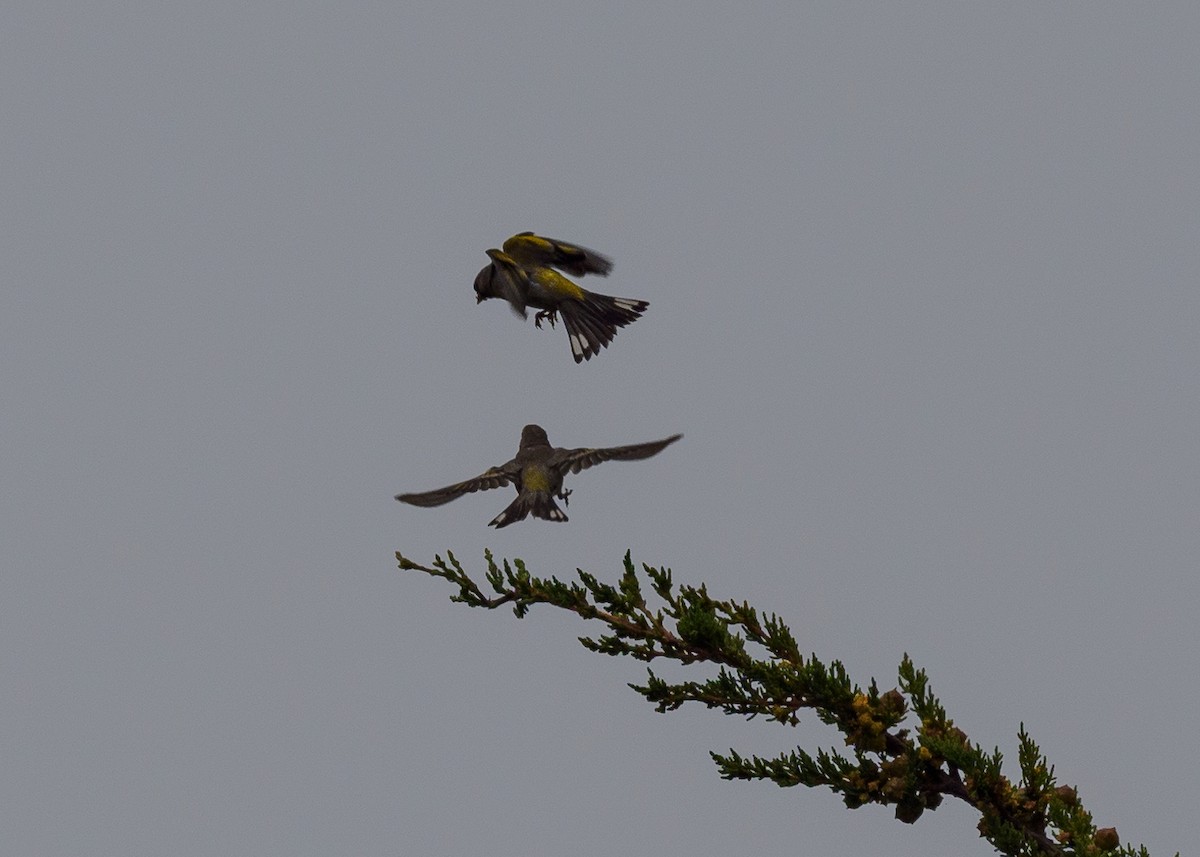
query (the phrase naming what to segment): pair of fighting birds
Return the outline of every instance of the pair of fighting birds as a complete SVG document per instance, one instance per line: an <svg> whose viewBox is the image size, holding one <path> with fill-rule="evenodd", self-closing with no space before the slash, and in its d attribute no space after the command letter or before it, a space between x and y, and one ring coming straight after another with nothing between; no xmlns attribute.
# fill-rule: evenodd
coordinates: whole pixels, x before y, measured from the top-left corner
<svg viewBox="0 0 1200 857"><path fill-rule="evenodd" d="M486 250L491 262L477 275L474 286L478 303L491 298L503 298L520 317L527 318L527 307L536 307L535 327L546 321L552 326L561 314L576 364L589 359L611 343L618 329L638 319L648 306L646 301L601 295L582 288L559 271L576 276L591 274L607 276L613 267L611 261L599 252L525 231L505 240L502 250ZM439 506L468 493L511 485L517 489L517 498L488 524L500 528L531 516L563 523L567 517L554 500L561 499L566 505L570 491L562 488L564 476L609 460L636 460L651 457L683 436L678 434L653 442L618 447L565 449L552 447L543 428L530 424L523 429L516 457L473 478L433 491L396 495L398 501L424 507Z"/></svg>

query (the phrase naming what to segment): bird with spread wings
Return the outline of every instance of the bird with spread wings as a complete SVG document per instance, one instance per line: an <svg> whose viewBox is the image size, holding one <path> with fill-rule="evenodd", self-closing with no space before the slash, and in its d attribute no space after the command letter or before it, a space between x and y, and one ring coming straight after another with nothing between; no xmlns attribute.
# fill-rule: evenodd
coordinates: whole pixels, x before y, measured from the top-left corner
<svg viewBox="0 0 1200 857"><path fill-rule="evenodd" d="M513 485L518 493L517 498L488 524L500 528L530 516L557 522L564 522L569 519L554 501L561 498L566 506L570 491L562 490L563 479L567 473L576 473L600 463L612 460L638 460L652 457L683 436L678 434L653 442L609 448L554 448L549 443L547 434L539 425L524 426L517 455L505 464L491 468L474 478L432 491L397 495L395 499L415 506L430 507L442 505L468 493Z"/></svg>

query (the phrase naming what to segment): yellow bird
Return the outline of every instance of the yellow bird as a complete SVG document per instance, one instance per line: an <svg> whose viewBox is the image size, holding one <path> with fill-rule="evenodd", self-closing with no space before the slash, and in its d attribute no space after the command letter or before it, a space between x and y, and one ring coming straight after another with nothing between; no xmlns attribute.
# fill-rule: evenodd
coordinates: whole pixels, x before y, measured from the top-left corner
<svg viewBox="0 0 1200 857"><path fill-rule="evenodd" d="M474 286L478 303L490 298L503 298L521 318L527 317L526 306L542 310L535 315L535 326L539 328L544 319L554 326L557 314L562 314L575 362L589 359L611 343L619 328L628 325L641 316L648 306L646 301L598 294L584 289L555 269L580 277L590 273L605 276L612 270L612 263L607 257L587 248L523 231L505 241L502 250L490 249L486 252L492 262L477 274Z"/></svg>

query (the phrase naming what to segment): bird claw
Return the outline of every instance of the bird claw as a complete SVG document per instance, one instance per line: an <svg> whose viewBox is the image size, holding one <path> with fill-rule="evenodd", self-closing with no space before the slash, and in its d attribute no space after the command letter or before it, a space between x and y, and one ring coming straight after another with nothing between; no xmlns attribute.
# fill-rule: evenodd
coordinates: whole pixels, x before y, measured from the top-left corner
<svg viewBox="0 0 1200 857"><path fill-rule="evenodd" d="M569 496L572 492L571 488L561 491L556 495L558 499L562 499L564 506L569 506Z"/></svg>
<svg viewBox="0 0 1200 857"><path fill-rule="evenodd" d="M535 315L534 322L536 328L541 329L542 321L547 320L551 328L555 327L556 319L556 310L544 310L539 312Z"/></svg>

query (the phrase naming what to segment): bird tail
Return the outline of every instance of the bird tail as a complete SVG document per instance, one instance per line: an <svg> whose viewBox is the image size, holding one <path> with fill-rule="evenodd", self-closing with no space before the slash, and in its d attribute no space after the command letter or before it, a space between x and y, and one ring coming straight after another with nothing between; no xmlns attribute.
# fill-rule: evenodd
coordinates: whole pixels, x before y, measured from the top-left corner
<svg viewBox="0 0 1200 857"><path fill-rule="evenodd" d="M565 513L555 504L554 496L547 492L539 491L521 491L511 504L490 522L489 526L500 528L524 519L530 515L534 517L556 522L566 522L568 519Z"/></svg>
<svg viewBox="0 0 1200 857"><path fill-rule="evenodd" d="M585 291L583 299L562 301L558 308L564 320L575 362L579 363L598 353L602 347L607 347L617 333L617 329L633 322L648 308L648 301L608 296Z"/></svg>

